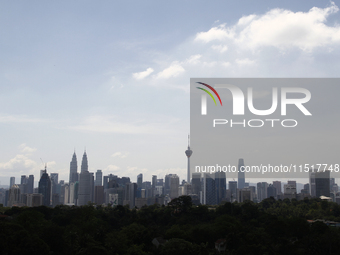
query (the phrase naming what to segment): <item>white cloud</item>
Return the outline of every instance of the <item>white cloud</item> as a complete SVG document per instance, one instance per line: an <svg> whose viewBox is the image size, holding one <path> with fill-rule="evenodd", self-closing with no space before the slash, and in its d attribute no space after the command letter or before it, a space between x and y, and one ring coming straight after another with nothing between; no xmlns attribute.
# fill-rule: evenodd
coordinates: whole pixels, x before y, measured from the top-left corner
<svg viewBox="0 0 340 255"><path fill-rule="evenodd" d="M127 157L129 153L127 152L116 152L110 156L113 157L126 158Z"/></svg>
<svg viewBox="0 0 340 255"><path fill-rule="evenodd" d="M27 156L26 155L18 154L13 158L9 160L10 161L4 163L0 163L0 169L5 169L9 170L12 169L19 170L19 171L26 168L35 168L37 165L38 164Z"/></svg>
<svg viewBox="0 0 340 255"><path fill-rule="evenodd" d="M227 51L228 50L228 46L226 45L212 45L211 48L221 53L223 53Z"/></svg>
<svg viewBox="0 0 340 255"><path fill-rule="evenodd" d="M19 148L21 151L21 152L26 153L32 153L36 151L36 148L31 148L24 143L20 145Z"/></svg>
<svg viewBox="0 0 340 255"><path fill-rule="evenodd" d="M200 62L200 58L203 57L199 54L195 54L197 55L193 55L189 57L185 62L184 60L184 63L193 64L198 64Z"/></svg>
<svg viewBox="0 0 340 255"><path fill-rule="evenodd" d="M246 58L242 59L236 59L235 62L239 65L243 66L244 65L251 65L255 64L255 61L253 60L247 59L249 58Z"/></svg>
<svg viewBox="0 0 340 255"><path fill-rule="evenodd" d="M182 73L186 71L185 70L178 62L175 62L171 64L170 67L167 68L157 74L156 78L167 79L172 77L176 77Z"/></svg>
<svg viewBox="0 0 340 255"><path fill-rule="evenodd" d="M133 78L135 78L137 80L141 80L145 78L151 74L153 71L154 73L154 69L152 68L147 68L147 70L145 71L140 72L136 73L133 73Z"/></svg>
<svg viewBox="0 0 340 255"><path fill-rule="evenodd" d="M115 165L109 165L103 170L106 172L110 172L108 173L112 172L116 172L121 168Z"/></svg>
<svg viewBox="0 0 340 255"><path fill-rule="evenodd" d="M233 30L229 28L225 28L226 24L223 24L216 27L211 28L209 31L205 32L201 32L197 33L196 38L195 36L195 41L201 41L205 43L207 43L216 40L220 41L224 40L228 38L232 38L234 36L233 34Z"/></svg>
<svg viewBox="0 0 340 255"><path fill-rule="evenodd" d="M313 7L307 12L293 12L289 10L279 9L273 9L262 15L250 15L242 17L235 25L227 27L225 24L212 28L206 32L201 32L196 35L195 41L201 41L205 43L213 41L219 41L233 43L241 48L247 48L252 49L269 46L281 49L296 47L304 51L310 51L317 47L322 47L340 43L340 25L330 26L325 23L329 15L336 13L340 9L332 2L328 8L321 8ZM217 50L221 48L213 44L212 48Z"/></svg>

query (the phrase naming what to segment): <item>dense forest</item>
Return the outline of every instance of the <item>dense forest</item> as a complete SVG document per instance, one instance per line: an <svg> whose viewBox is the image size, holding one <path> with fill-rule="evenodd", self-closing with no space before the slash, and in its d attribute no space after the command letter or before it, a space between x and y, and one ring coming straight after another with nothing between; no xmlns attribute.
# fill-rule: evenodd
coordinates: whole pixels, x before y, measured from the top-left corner
<svg viewBox="0 0 340 255"><path fill-rule="evenodd" d="M301 201L291 200L276 200L272 198L268 198L257 204L252 202L236 203L228 203L219 206L211 207L203 205L193 207L190 196L183 196L173 200L168 206L153 205L131 210L127 206L105 207L89 205L80 207L58 206L54 208L49 208L44 206L31 208L26 207L0 208L0 246L1 254L134 254L169 254L173 255L190 254L339 254L340 248L340 228L328 226L320 221L312 223L306 220L320 219L340 222L340 208L338 204L317 199L306 199ZM215 241L223 239L225 250L219 253L215 247ZM158 247L152 242L156 238L162 241Z"/></svg>

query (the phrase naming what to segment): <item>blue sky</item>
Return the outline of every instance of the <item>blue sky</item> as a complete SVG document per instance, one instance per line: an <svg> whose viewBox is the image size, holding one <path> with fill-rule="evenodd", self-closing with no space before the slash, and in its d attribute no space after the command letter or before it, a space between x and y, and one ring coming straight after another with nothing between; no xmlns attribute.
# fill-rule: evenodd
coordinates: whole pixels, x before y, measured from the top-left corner
<svg viewBox="0 0 340 255"><path fill-rule="evenodd" d="M112 173L121 176L129 176L134 182L138 173L144 173L144 179L151 180L151 175L155 174L162 178L168 173L178 173L182 180L186 175L186 158L184 152L186 148L189 129L189 77L338 77L340 44L339 1L215 1L209 4L205 1L53 1L1 1L0 6L0 130L1 134L0 179L2 185L9 184L9 176L15 176L18 183L20 175L35 174L36 180L43 165L40 159L48 163L48 172L59 172L59 179L68 180L69 164L75 147L79 166L85 146L87 151L90 171L103 170L104 174Z"/></svg>

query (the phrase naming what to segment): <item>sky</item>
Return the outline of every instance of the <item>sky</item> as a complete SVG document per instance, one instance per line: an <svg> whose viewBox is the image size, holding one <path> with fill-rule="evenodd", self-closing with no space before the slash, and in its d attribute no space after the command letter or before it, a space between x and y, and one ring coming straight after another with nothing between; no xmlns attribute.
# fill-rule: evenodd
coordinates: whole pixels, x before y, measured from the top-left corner
<svg viewBox="0 0 340 255"><path fill-rule="evenodd" d="M0 185L9 185L9 176L15 176L17 184L21 175L34 174L37 182L41 170L46 162L48 172L59 172L59 180L68 180L70 163L74 150L77 155L79 169L85 147L88 157L89 171L94 172L100 168L106 176L110 173L120 176L129 176L133 182L139 173L143 173L145 180L151 180L152 174L162 178L169 173L177 173L182 181L186 176L186 156L187 138L190 128L190 101L189 86L190 78L213 77L339 77L340 29L340 1L212 1L181 1L0 1Z"/></svg>

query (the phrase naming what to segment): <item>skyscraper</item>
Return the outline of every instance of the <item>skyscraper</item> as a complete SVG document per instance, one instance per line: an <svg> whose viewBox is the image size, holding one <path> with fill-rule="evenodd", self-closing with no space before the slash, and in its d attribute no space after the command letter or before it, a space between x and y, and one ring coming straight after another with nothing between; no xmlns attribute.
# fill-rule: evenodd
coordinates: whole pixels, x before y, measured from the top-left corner
<svg viewBox="0 0 340 255"><path fill-rule="evenodd" d="M244 164L244 160L241 158L240 157L238 164L238 189L243 189L245 186L245 179Z"/></svg>
<svg viewBox="0 0 340 255"><path fill-rule="evenodd" d="M309 175L310 193L311 197L315 197L316 195L316 185L315 181L316 169L310 169L309 171Z"/></svg>
<svg viewBox="0 0 340 255"><path fill-rule="evenodd" d="M9 190L9 196L8 203L8 207L12 207L15 204L19 203L20 197L20 190L18 185L13 184Z"/></svg>
<svg viewBox="0 0 340 255"><path fill-rule="evenodd" d="M269 184L269 186L267 188L267 195L268 197L272 197L276 199L277 197L277 191L275 186L271 184Z"/></svg>
<svg viewBox="0 0 340 255"><path fill-rule="evenodd" d="M57 193L58 179L59 174L57 173L52 173L50 174L51 184L51 188L52 192L51 196L53 197L53 194Z"/></svg>
<svg viewBox="0 0 340 255"><path fill-rule="evenodd" d="M58 183L59 174L57 173L51 173L50 176L51 181L53 181L56 186Z"/></svg>
<svg viewBox="0 0 340 255"><path fill-rule="evenodd" d="M238 194L237 189L237 182L235 181L229 181L228 185L229 187L230 194L230 198L227 199L230 199L230 202L233 202L238 199L237 192Z"/></svg>
<svg viewBox="0 0 340 255"><path fill-rule="evenodd" d="M326 170L328 171L320 172L316 172L315 175L315 185L316 197L324 196L329 197L330 197L330 171Z"/></svg>
<svg viewBox="0 0 340 255"><path fill-rule="evenodd" d="M188 148L185 152L186 155L188 160L187 167L187 182L190 183L190 156L191 156L193 152L190 148L190 138L188 134Z"/></svg>
<svg viewBox="0 0 340 255"><path fill-rule="evenodd" d="M175 174L173 174L170 179L170 194L169 194L171 199L177 198L178 196L179 179L179 177Z"/></svg>
<svg viewBox="0 0 340 255"><path fill-rule="evenodd" d="M258 202L259 202L267 198L268 197L267 194L268 183L266 182L261 182L257 183L257 196Z"/></svg>
<svg viewBox="0 0 340 255"><path fill-rule="evenodd" d="M276 189L276 191L277 195L281 195L282 193L281 185L281 181L273 181L273 185Z"/></svg>
<svg viewBox="0 0 340 255"><path fill-rule="evenodd" d="M96 175L95 186L102 186L102 172L101 170L97 170Z"/></svg>
<svg viewBox="0 0 340 255"><path fill-rule="evenodd" d="M48 206L50 206L51 194L51 182L50 178L47 173L46 166L44 172L41 177L39 183L39 193L43 195L43 205Z"/></svg>
<svg viewBox="0 0 340 255"><path fill-rule="evenodd" d="M164 189L165 195L169 195L170 193L170 179L173 174L169 174L165 176L164 187Z"/></svg>
<svg viewBox="0 0 340 255"><path fill-rule="evenodd" d="M196 194L196 195L200 196L201 188L201 173L193 173L192 176L192 194Z"/></svg>
<svg viewBox="0 0 340 255"><path fill-rule="evenodd" d="M91 185L91 179L92 177L88 170L88 163L86 151L85 151L83 155L81 167L81 171L79 177L79 182L78 201L78 206L85 205L90 201L91 201L91 192L92 194Z"/></svg>
<svg viewBox="0 0 340 255"><path fill-rule="evenodd" d="M142 188L143 179L143 175L141 172L137 177L137 188Z"/></svg>
<svg viewBox="0 0 340 255"><path fill-rule="evenodd" d="M224 172L216 172L215 175L215 179L216 197L216 202L217 204L221 204L222 200L226 198L226 173Z"/></svg>
<svg viewBox="0 0 340 255"><path fill-rule="evenodd" d="M125 203L129 204L130 209L133 209L135 206L135 200L137 196L137 184L135 183L127 183L125 187Z"/></svg>
<svg viewBox="0 0 340 255"><path fill-rule="evenodd" d="M15 177L10 177L10 187L8 188L11 188L15 183Z"/></svg>
<svg viewBox="0 0 340 255"><path fill-rule="evenodd" d="M70 168L69 183L75 182L78 181L77 165L77 161L76 154L75 151L72 158L72 161L70 163Z"/></svg>
<svg viewBox="0 0 340 255"><path fill-rule="evenodd" d="M157 176L156 175L152 175L152 188L154 189L156 187L157 181Z"/></svg>
<svg viewBox="0 0 340 255"><path fill-rule="evenodd" d="M26 175L22 175L21 178L21 183L19 184L27 184L28 180L27 176Z"/></svg>
<svg viewBox="0 0 340 255"><path fill-rule="evenodd" d="M203 194L204 192L203 199L203 204L211 205L215 205L217 204L216 197L216 186L215 181L212 175L206 173L204 174L203 185Z"/></svg>
<svg viewBox="0 0 340 255"><path fill-rule="evenodd" d="M28 181L27 184L27 192L28 194L32 194L34 189L34 175L29 175Z"/></svg>

